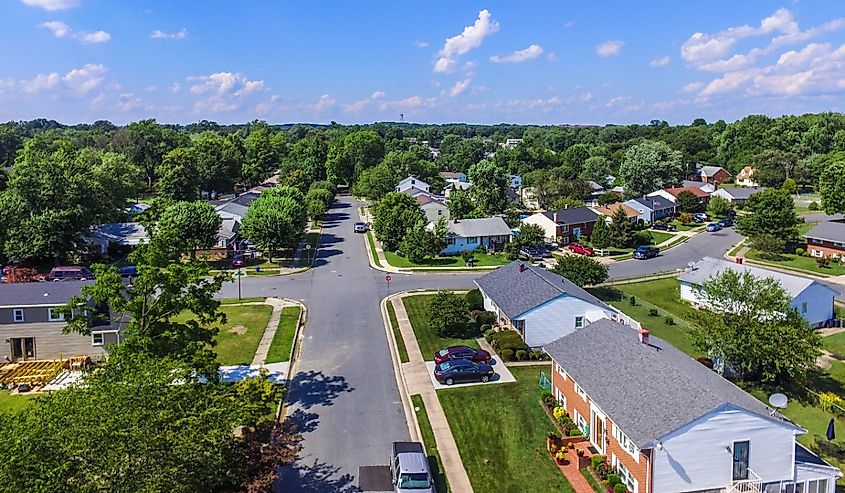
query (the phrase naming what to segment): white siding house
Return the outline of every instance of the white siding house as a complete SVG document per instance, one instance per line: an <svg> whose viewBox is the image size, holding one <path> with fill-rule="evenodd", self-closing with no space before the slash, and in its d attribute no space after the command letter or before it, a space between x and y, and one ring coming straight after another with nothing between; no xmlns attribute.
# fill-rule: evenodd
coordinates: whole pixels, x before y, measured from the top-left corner
<svg viewBox="0 0 845 493"><path fill-rule="evenodd" d="M748 272L758 278L771 278L776 280L792 298L791 304L812 326L822 326L835 318L834 305L834 300L838 292L814 280L781 272L746 265L742 265L723 260L706 257L694 264L690 270L686 271L679 276L680 290L680 298L696 306L706 306L706 302L702 298L700 294L700 286L708 280L718 276L726 270L732 270L738 272Z"/></svg>
<svg viewBox="0 0 845 493"><path fill-rule="evenodd" d="M513 237L510 229L501 217L491 217L489 218L465 219L446 222L448 233L445 239L446 247L441 251L441 255L457 255L464 251L473 251L480 247L487 250L500 251ZM434 222L428 224L429 229L434 229Z"/></svg>
<svg viewBox="0 0 845 493"><path fill-rule="evenodd" d="M582 328L592 322L602 318L610 318L612 311L592 303L568 294L564 294L532 309L518 316L515 320L520 321L523 331L523 338L530 347L541 347L575 330Z"/></svg>
<svg viewBox="0 0 845 493"><path fill-rule="evenodd" d="M424 192L430 192L430 185L427 183L413 176L410 176L399 182L395 188L395 191L400 192L405 192L411 189L415 188Z"/></svg>
<svg viewBox="0 0 845 493"><path fill-rule="evenodd" d="M428 222L437 222L441 217L447 220L449 219L449 210L446 203L429 195L422 194L415 197Z"/></svg>

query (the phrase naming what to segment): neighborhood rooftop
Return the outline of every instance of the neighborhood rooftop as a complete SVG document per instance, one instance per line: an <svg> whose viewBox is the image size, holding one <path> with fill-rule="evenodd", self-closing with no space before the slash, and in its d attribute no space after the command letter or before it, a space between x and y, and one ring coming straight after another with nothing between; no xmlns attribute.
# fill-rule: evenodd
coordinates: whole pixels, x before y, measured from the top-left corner
<svg viewBox="0 0 845 493"><path fill-rule="evenodd" d="M555 211L548 211L543 213L545 216L559 224L570 224L594 222L599 216L596 212L586 207L575 207L569 208L559 209Z"/></svg>
<svg viewBox="0 0 845 493"><path fill-rule="evenodd" d="M492 299L508 318L513 319L529 310L558 297L566 295L581 299L597 306L606 307L604 303L567 279L545 269L532 266L521 261L515 261L475 280L479 288Z"/></svg>
<svg viewBox="0 0 845 493"><path fill-rule="evenodd" d="M560 363L572 378L609 417L641 448L651 448L665 435L715 410L732 406L741 408L768 418L772 411L758 400L706 367L657 337L649 336L648 345L640 342L638 330L608 319L601 319L580 330L575 331L545 346L544 350L556 361ZM782 421L789 426L795 426L788 422Z"/></svg>
<svg viewBox="0 0 845 493"><path fill-rule="evenodd" d="M824 222L820 222L806 233L802 236L809 238L828 241L838 243L845 243L845 223L837 221L828 221Z"/></svg>
<svg viewBox="0 0 845 493"><path fill-rule="evenodd" d="M721 259L706 257L692 265L692 269L684 272L679 276L679 280L688 282L694 285L702 285L708 280L721 274L727 270L731 270L738 273L747 272L760 279L770 278L778 281L785 291L793 297L798 295L815 282L813 279L771 270L736 263Z"/></svg>
<svg viewBox="0 0 845 493"><path fill-rule="evenodd" d="M729 195L735 199L748 199L752 194L763 191L765 189L761 187L723 187L719 189L721 190Z"/></svg>
<svg viewBox="0 0 845 493"><path fill-rule="evenodd" d="M0 283L0 305L19 307L34 305L63 305L72 297L80 294L81 287L93 284L93 281L64 280L64 281L55 282Z"/></svg>
<svg viewBox="0 0 845 493"><path fill-rule="evenodd" d="M703 166L700 170L702 174L709 177L714 175L721 170L728 172L723 168L718 166L714 166L706 165L708 166Z"/></svg>
<svg viewBox="0 0 845 493"><path fill-rule="evenodd" d="M500 216L484 218L452 220L447 222L447 227L451 233L461 237L500 236L508 236L512 234L511 230Z"/></svg>

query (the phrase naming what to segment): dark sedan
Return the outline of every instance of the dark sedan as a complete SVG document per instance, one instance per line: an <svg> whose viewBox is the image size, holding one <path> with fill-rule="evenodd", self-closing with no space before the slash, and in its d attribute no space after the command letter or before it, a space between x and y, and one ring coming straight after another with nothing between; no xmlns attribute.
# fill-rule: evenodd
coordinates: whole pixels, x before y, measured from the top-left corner
<svg viewBox="0 0 845 493"><path fill-rule="evenodd" d="M455 383L472 382L488 382L494 377L494 369L488 364L480 364L472 362L468 360L453 360L441 363L435 366L434 373L435 378L440 384L451 385Z"/></svg>
<svg viewBox="0 0 845 493"><path fill-rule="evenodd" d="M434 361L438 364L452 360L464 359L475 362L486 363L490 364L491 356L486 350L472 348L462 345L456 345L437 351L434 355Z"/></svg>

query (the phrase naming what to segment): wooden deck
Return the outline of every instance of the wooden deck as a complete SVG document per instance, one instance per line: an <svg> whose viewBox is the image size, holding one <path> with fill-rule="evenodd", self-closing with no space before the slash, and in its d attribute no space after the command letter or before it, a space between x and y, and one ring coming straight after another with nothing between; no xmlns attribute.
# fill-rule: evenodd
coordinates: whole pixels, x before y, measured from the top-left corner
<svg viewBox="0 0 845 493"><path fill-rule="evenodd" d="M7 364L0 366L0 386L14 386L22 383L26 383L32 386L36 386L45 384L55 377L62 369L63 364L61 360L42 360L40 361L30 361Z"/></svg>

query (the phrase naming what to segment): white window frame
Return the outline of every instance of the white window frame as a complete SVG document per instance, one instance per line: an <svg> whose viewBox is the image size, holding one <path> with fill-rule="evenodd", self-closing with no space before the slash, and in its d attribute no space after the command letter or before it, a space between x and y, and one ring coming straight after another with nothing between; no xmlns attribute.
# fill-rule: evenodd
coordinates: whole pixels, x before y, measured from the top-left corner
<svg viewBox="0 0 845 493"><path fill-rule="evenodd" d="M562 366L556 363L555 365L557 373L563 377L565 381L565 371L564 371Z"/></svg>
<svg viewBox="0 0 845 493"><path fill-rule="evenodd" d="M806 313L808 310L808 302L804 301L806 302L802 302L801 307L801 311L802 313Z"/></svg>
<svg viewBox="0 0 845 493"><path fill-rule="evenodd" d="M576 329L580 329L584 327L584 316L575 316L574 328Z"/></svg>
<svg viewBox="0 0 845 493"><path fill-rule="evenodd" d="M638 493L638 482L634 476L630 471L618 458L615 454L612 454L612 465L616 470L622 482L628 489L634 493Z"/></svg>
<svg viewBox="0 0 845 493"><path fill-rule="evenodd" d="M633 442L622 431L614 422L613 427L613 436L616 440L621 448L627 452L633 458L639 463L639 450Z"/></svg>
<svg viewBox="0 0 845 493"><path fill-rule="evenodd" d="M564 224L562 227L562 232L565 232L563 233L569 232L569 224Z"/></svg>
<svg viewBox="0 0 845 493"><path fill-rule="evenodd" d="M14 323L21 323L25 322L25 320L24 309L20 308L17 308L13 309L13 315L12 319ZM20 317L20 319L18 319L18 314Z"/></svg>
<svg viewBox="0 0 845 493"><path fill-rule="evenodd" d="M587 395L586 393L580 385L576 383L574 383L574 389L577 395L578 395L585 401L583 402L587 402Z"/></svg>
<svg viewBox="0 0 845 493"><path fill-rule="evenodd" d="M565 409L566 409L566 396L559 388L555 387L555 397L558 403Z"/></svg>
<svg viewBox="0 0 845 493"><path fill-rule="evenodd" d="M579 413L577 409L573 409L573 420L576 425L582 432L586 434L586 431L588 427L588 423L586 419Z"/></svg>
<svg viewBox="0 0 845 493"><path fill-rule="evenodd" d="M53 322L57 322L64 321L65 319L64 313L60 313L57 315L55 311L58 308L54 307L49 307L48 310L48 321Z"/></svg>
<svg viewBox="0 0 845 493"><path fill-rule="evenodd" d="M473 236L475 237L467 237L466 240L466 244L477 244L479 241L479 237L477 236Z"/></svg>
<svg viewBox="0 0 845 493"><path fill-rule="evenodd" d="M100 332L93 332L91 333L92 341L92 346L103 346L104 344L104 333Z"/></svg>

